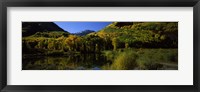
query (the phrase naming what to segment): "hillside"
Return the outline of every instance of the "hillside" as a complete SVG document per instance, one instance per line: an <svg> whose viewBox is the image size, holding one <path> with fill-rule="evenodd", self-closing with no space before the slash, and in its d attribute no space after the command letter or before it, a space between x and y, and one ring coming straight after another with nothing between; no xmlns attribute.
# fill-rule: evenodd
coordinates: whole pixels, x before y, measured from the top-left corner
<svg viewBox="0 0 200 92"><path fill-rule="evenodd" d="M120 47L126 46L125 45L133 47L138 47L157 48L177 48L178 46L178 23L176 22L136 22L113 22L113 23L109 25L103 29L98 32L97 31L97 35L103 38L107 38L111 39L116 38L114 39L118 41L118 43L122 43Z"/></svg>
<svg viewBox="0 0 200 92"><path fill-rule="evenodd" d="M178 23L176 22L122 22L114 22L97 32L89 31L84 31L78 35L68 33L68 32L64 31L56 25L53 23L45 23L43 22L31 23L25 22L27 23L23 23L23 31L25 30L25 32L23 32L23 41L25 47L27 48L31 47L32 48L41 48L49 50L60 50L69 51L90 52L100 52L104 50L115 50L123 48L177 48L178 46ZM28 36L29 37L24 37L24 36ZM57 47L60 46L59 48Z"/></svg>
<svg viewBox="0 0 200 92"><path fill-rule="evenodd" d="M58 31L63 32L65 31L54 23L52 22L22 22L22 35L23 37L32 35L36 33L37 32L45 32Z"/></svg>

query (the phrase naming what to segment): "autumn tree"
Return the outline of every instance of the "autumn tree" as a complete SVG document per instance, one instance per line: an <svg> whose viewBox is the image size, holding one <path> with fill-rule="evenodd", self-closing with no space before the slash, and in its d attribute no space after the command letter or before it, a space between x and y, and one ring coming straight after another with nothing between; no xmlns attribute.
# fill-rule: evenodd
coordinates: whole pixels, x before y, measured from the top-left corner
<svg viewBox="0 0 200 92"><path fill-rule="evenodd" d="M119 46L119 39L117 38L113 38L112 40L113 50L117 50L118 46Z"/></svg>

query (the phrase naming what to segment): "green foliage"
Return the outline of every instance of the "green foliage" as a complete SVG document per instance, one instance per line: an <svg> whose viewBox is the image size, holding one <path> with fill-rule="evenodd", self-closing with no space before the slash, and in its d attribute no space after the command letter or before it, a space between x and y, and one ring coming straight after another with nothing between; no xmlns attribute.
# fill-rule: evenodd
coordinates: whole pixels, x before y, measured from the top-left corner
<svg viewBox="0 0 200 92"><path fill-rule="evenodd" d="M22 45L23 55L27 54L36 55L56 56L73 55L77 53L86 54L90 53L91 54L99 54L104 53L106 60L110 62L101 67L104 69L127 70L138 69L147 70L166 69L170 66L173 66L173 69L177 69L178 53L177 49L178 45L178 23L174 22L132 22L128 23L114 22L100 31L91 33L83 36L72 35L67 32L59 31L38 31L34 34L30 36L22 37ZM67 63L62 62L61 65L68 67ZM25 32L27 31L25 27L22 31ZM63 67L59 67L58 69L66 69ZM93 58L93 60L96 60L100 58ZM162 49L166 47L168 49ZM85 55L83 59L85 61ZM42 63L41 61L37 63Z"/></svg>
<svg viewBox="0 0 200 92"><path fill-rule="evenodd" d="M117 49L119 45L119 39L117 38L113 38L112 40L112 44L114 48L113 49L113 50L117 50Z"/></svg>
<svg viewBox="0 0 200 92"><path fill-rule="evenodd" d="M22 41L23 47L23 52L25 53L31 50L32 49L44 49L48 51L51 50L61 50L65 52L70 51L78 51L84 53L101 53L102 50L106 50L104 49L108 47L106 45L110 46L107 44L101 44L104 43L109 43L102 38L96 35L88 35L84 37L77 36L73 35L68 35L67 37L63 36L63 33L59 32L42 32L37 32L37 33L31 36L27 37L23 37ZM45 37L42 35L47 34L49 35Z"/></svg>
<svg viewBox="0 0 200 92"><path fill-rule="evenodd" d="M124 23L121 23L121 27L118 22L114 22L114 23L103 29L97 34L102 35L102 33L109 35L111 38L115 38L116 37L120 39L120 42L119 47L122 48L127 47L131 47L142 48L140 47L147 48L177 48L178 46L178 23L176 22L138 22L131 23L124 25Z"/></svg>
<svg viewBox="0 0 200 92"><path fill-rule="evenodd" d="M177 48L178 46L178 23L172 22L158 22L160 23L153 22L149 22L141 23L143 22L133 23L122 23L114 22L114 23L110 25L102 30L96 33L92 33L85 36L80 37L80 36L71 35L67 32L58 31L54 31L36 32L35 34L28 37L23 37L23 49L25 53L30 51L28 50L33 49L43 49L48 51L49 50L63 50L64 52L71 51L78 51L84 53L100 53L104 50L112 50L110 49L116 50L122 48Z"/></svg>
<svg viewBox="0 0 200 92"><path fill-rule="evenodd" d="M142 54L139 54L139 58L140 57L137 61L139 70L140 69L144 69L149 70L161 69L165 67L162 66L164 65L171 62L172 63L174 64L179 62L177 62L178 60L178 50L176 49L156 49L158 50L150 49L145 49L141 51L140 52L140 53L143 52Z"/></svg>
<svg viewBox="0 0 200 92"><path fill-rule="evenodd" d="M33 35L31 36L36 37L40 37L53 38L58 38L64 36L64 37L68 37L69 33L65 32L53 31L51 32L37 32Z"/></svg>
<svg viewBox="0 0 200 92"><path fill-rule="evenodd" d="M106 50L105 55L108 60L114 62L111 64L106 64L101 68L108 70L138 70L136 69L143 70L152 70L173 69L177 69L178 59L178 49L125 49L121 52L120 50L116 51L107 51Z"/></svg>
<svg viewBox="0 0 200 92"><path fill-rule="evenodd" d="M118 51L104 51L104 55L106 56L107 60L111 61L115 61L114 60L118 55L119 54Z"/></svg>
<svg viewBox="0 0 200 92"><path fill-rule="evenodd" d="M64 30L62 29L54 23L52 22L22 22L22 36L25 37L32 35L38 32L50 32L55 31L60 32L64 32Z"/></svg>
<svg viewBox="0 0 200 92"><path fill-rule="evenodd" d="M118 57L116 57L116 58L111 66L111 69L118 70L132 70L136 68L137 66L136 60L138 57L136 53L131 51L126 51L128 52L123 52L118 55Z"/></svg>

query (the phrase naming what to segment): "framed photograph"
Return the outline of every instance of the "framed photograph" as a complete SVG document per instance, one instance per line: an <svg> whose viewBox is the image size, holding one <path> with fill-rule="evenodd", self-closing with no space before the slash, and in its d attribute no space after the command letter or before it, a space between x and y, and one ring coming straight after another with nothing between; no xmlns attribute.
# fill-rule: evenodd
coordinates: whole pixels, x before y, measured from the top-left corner
<svg viewBox="0 0 200 92"><path fill-rule="evenodd" d="M0 11L1 17L0 26L1 30L0 37L0 66L0 88L2 92L15 92L50 91L71 91L75 92L90 91L102 91L145 92L199 92L199 72L198 43L199 17L200 5L199 0L114 0L116 1L108 0L95 1L89 0L32 0L28 1L24 0L7 0L0 3Z"/></svg>

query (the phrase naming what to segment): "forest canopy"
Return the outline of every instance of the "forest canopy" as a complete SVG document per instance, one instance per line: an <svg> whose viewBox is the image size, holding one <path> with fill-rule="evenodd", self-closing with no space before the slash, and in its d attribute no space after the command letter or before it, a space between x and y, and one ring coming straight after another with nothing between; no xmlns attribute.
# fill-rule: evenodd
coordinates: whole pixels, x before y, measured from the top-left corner
<svg viewBox="0 0 200 92"><path fill-rule="evenodd" d="M109 49L115 50L119 48L177 48L178 46L178 23L170 22L157 22L159 23L153 22L140 22L136 23L136 22L131 23L121 22L114 22L103 29L96 32L89 33L88 35L82 36L74 35L64 31L41 31L27 37L23 37L23 48L26 52L32 49L57 50L68 51L91 52L99 52L102 50L111 50ZM87 32L88 30L84 31Z"/></svg>

